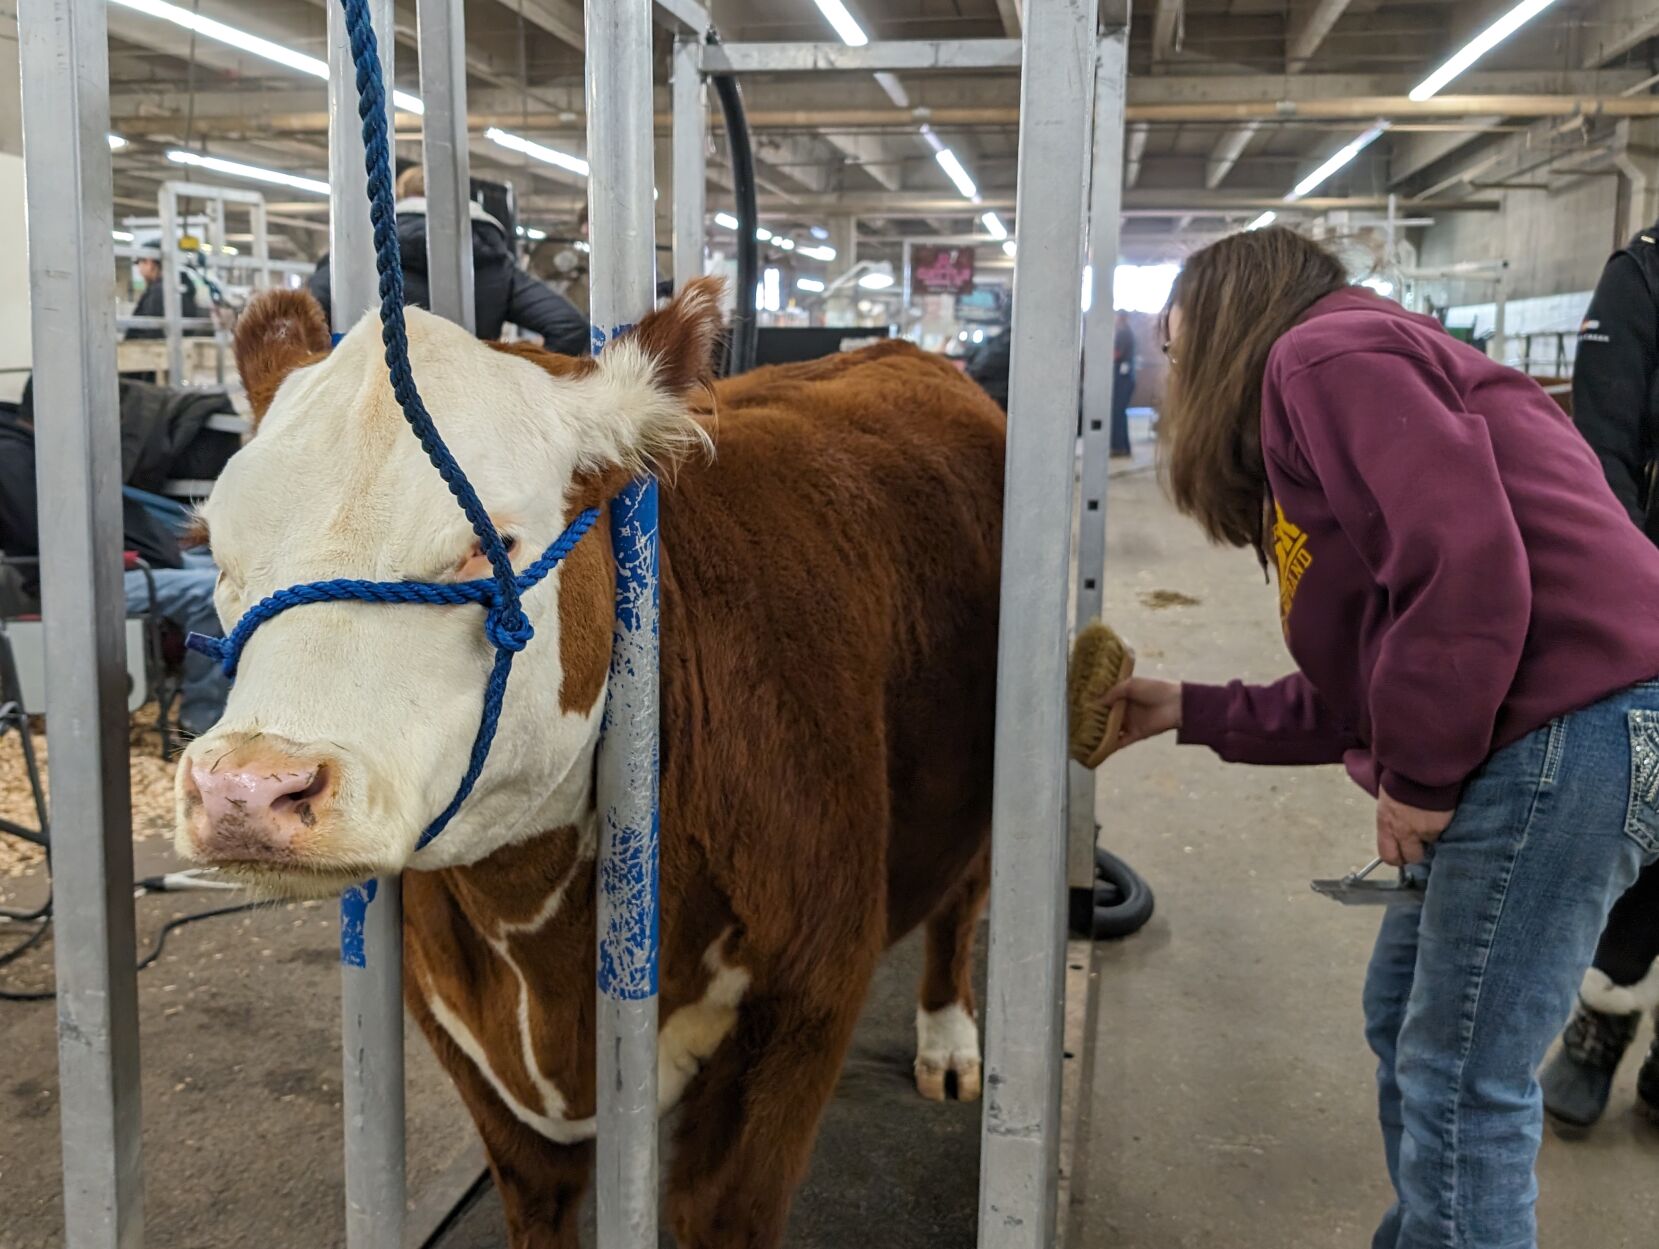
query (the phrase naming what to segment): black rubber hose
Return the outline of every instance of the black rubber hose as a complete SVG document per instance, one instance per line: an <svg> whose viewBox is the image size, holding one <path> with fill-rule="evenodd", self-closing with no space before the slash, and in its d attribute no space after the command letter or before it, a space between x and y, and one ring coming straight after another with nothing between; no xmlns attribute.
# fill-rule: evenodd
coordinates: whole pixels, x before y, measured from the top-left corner
<svg viewBox="0 0 1659 1249"><path fill-rule="evenodd" d="M1145 881L1123 860L1103 849L1097 848L1094 899L1093 936L1096 940L1118 939L1136 933L1151 919L1155 905L1153 893Z"/></svg>
<svg viewBox="0 0 1659 1249"><path fill-rule="evenodd" d="M758 348L758 327L756 304L759 259L756 232L759 225L754 164L749 128L738 82L734 76L720 75L711 78L720 103L726 132L736 200L737 236L736 304L731 326L726 375L740 374L755 368Z"/></svg>

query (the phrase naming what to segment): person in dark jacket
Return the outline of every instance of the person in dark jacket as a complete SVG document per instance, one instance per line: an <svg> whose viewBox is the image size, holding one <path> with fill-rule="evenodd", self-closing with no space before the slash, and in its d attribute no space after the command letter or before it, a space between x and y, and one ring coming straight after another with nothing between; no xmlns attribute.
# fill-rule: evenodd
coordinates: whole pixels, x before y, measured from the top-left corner
<svg viewBox="0 0 1659 1249"><path fill-rule="evenodd" d="M213 597L218 573L207 553L181 550L178 540L139 500L123 495L123 549L136 552L151 568L150 578L137 570L124 573L125 607L130 614L151 611L150 590L153 583L155 611L184 631L219 637L222 631ZM33 422L12 405L0 405L0 551L12 557L39 558L39 523ZM179 710L179 727L192 736L206 732L222 715L230 684L216 661L190 650L185 659Z"/></svg>
<svg viewBox="0 0 1659 1249"><path fill-rule="evenodd" d="M1659 461L1659 225L1609 259L1580 330L1573 382L1573 418L1601 462L1608 483L1632 520L1651 539L1659 542L1659 512L1653 490L1655 466ZM1612 911L1557 1054L1539 1075L1548 1111L1570 1127L1589 1127L1606 1111L1616 1069L1635 1037L1643 1013L1659 1008L1659 867L1648 867ZM1659 1119L1659 1042L1656 1038L1637 1077L1638 1103L1650 1117Z"/></svg>
<svg viewBox="0 0 1659 1249"><path fill-rule="evenodd" d="M969 358L965 366L965 373L982 387L1006 412L1008 405L1009 377L1011 365L1011 331L1006 325L1001 331L988 336Z"/></svg>
<svg viewBox="0 0 1659 1249"><path fill-rule="evenodd" d="M1110 431L1110 456L1122 458L1132 456L1128 417L1128 409L1135 389L1137 361L1135 337L1127 315L1121 312L1115 314L1113 396Z"/></svg>
<svg viewBox="0 0 1659 1249"><path fill-rule="evenodd" d="M136 262L135 270L146 284L132 312L134 317L161 317L165 316L164 289L162 283L162 266L159 258L143 257ZM194 318L200 315L194 287L188 276L181 271L179 275L181 302L181 317ZM164 330L159 327L134 327L126 332L126 340L159 339L164 337Z"/></svg>
<svg viewBox="0 0 1659 1249"><path fill-rule="evenodd" d="M470 203L474 273L476 333L482 339L498 339L506 322L540 336L548 350L571 356L586 354L592 345L587 318L567 300L517 265L513 243L504 226L477 204ZM426 209L422 168L415 165L398 177L396 216L407 304L428 308ZM329 257L323 256L310 280L309 288L328 316L332 310Z"/></svg>

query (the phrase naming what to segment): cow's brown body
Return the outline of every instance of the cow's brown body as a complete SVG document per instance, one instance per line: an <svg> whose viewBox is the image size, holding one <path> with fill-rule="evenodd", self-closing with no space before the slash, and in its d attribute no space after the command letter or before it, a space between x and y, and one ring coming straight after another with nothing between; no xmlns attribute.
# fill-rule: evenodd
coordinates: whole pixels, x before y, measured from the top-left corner
<svg viewBox="0 0 1659 1249"><path fill-rule="evenodd" d="M662 1025L703 999L711 980L710 952L749 977L734 1025L686 1088L669 1184L675 1232L684 1249L776 1246L877 958L890 943L929 919L924 1008L970 1002L973 928L984 898L990 799L1004 426L999 409L943 360L896 343L812 364L769 369L717 385L707 424L719 447L714 462L687 465L662 498ZM517 1116L432 1012L433 995L477 1037L498 1080L529 1106L541 1103L520 1042L521 975L539 1076L559 1087L572 1120L594 1114L594 870L590 835L561 828L467 868L405 876L407 1002L462 1092L483 1136L506 1205L514 1249L575 1246L574 1210L591 1166L591 1143L558 1144ZM592 701L603 683L612 577L602 522L564 571L560 607L567 702ZM546 924L514 933L504 925L527 923L557 889L564 900Z"/></svg>

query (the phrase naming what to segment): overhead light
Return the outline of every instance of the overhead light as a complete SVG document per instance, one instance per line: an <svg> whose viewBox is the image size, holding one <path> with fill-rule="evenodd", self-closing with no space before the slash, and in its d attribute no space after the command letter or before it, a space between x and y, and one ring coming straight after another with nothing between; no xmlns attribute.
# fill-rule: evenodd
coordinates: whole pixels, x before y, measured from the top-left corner
<svg viewBox="0 0 1659 1249"><path fill-rule="evenodd" d="M1245 231L1250 232L1264 228L1272 224L1277 220L1278 214L1272 209L1264 212L1244 227Z"/></svg>
<svg viewBox="0 0 1659 1249"><path fill-rule="evenodd" d="M920 134L936 154L947 150L945 145L929 125L924 123L919 130Z"/></svg>
<svg viewBox="0 0 1659 1249"><path fill-rule="evenodd" d="M759 241L764 242L772 240L774 236L770 230L764 227L757 227L755 231L755 238Z"/></svg>
<svg viewBox="0 0 1659 1249"><path fill-rule="evenodd" d="M1002 243L1002 249L1005 255L1011 258L1016 257L1016 242L1010 239Z"/></svg>
<svg viewBox="0 0 1659 1249"><path fill-rule="evenodd" d="M1473 39L1409 93L1409 99L1419 102L1430 99L1487 53L1552 4L1554 0L1524 0Z"/></svg>
<svg viewBox="0 0 1659 1249"><path fill-rule="evenodd" d="M809 231L815 239L827 241L830 237L829 231L826 228L815 225L809 227Z"/></svg>
<svg viewBox="0 0 1659 1249"><path fill-rule="evenodd" d="M774 242L776 246L785 251L791 251L795 249L796 245L792 239L786 237L774 236Z"/></svg>
<svg viewBox="0 0 1659 1249"><path fill-rule="evenodd" d="M994 240L1003 240L1009 237L1007 229L995 211L987 211L979 218Z"/></svg>
<svg viewBox="0 0 1659 1249"><path fill-rule="evenodd" d="M817 6L833 28L838 36L847 46L865 46L868 42L868 38L841 0L816 0Z"/></svg>
<svg viewBox="0 0 1659 1249"><path fill-rule="evenodd" d="M1376 124L1341 149L1301 181L1284 199L1288 202L1293 202L1309 194L1350 163L1364 150L1389 129L1390 122L1379 120Z"/></svg>
<svg viewBox="0 0 1659 1249"><path fill-rule="evenodd" d="M1081 297L1081 311L1085 313L1089 312L1092 305L1093 288L1093 264L1085 264L1082 274Z"/></svg>
<svg viewBox="0 0 1659 1249"><path fill-rule="evenodd" d="M500 146L583 177L589 176L590 168L586 160L491 126L485 132L485 137Z"/></svg>
<svg viewBox="0 0 1659 1249"><path fill-rule="evenodd" d="M131 232L119 230L112 230L112 237L115 242L126 243L131 243L135 241L135 235Z"/></svg>
<svg viewBox="0 0 1659 1249"><path fill-rule="evenodd" d="M955 155L948 147L942 147L934 153L936 161L955 185L963 197L970 200L975 200L979 198L977 187L971 177Z"/></svg>
<svg viewBox="0 0 1659 1249"><path fill-rule="evenodd" d="M209 39L313 77L326 80L329 75L327 62L163 0L110 0L116 5L181 27ZM424 114L424 104L418 97L407 92L393 90L395 108L417 114Z"/></svg>
<svg viewBox="0 0 1659 1249"><path fill-rule="evenodd" d="M890 272L875 270L861 276L858 280L858 285L862 288L870 290L883 290L893 287L895 279Z"/></svg>
<svg viewBox="0 0 1659 1249"><path fill-rule="evenodd" d="M1394 283L1378 276L1371 276L1361 281L1359 285L1370 289L1382 297L1387 298L1393 295L1395 288Z"/></svg>
<svg viewBox="0 0 1659 1249"><path fill-rule="evenodd" d="M290 187L324 196L329 195L329 183L323 181L174 148L166 153L166 158L174 163L201 168L229 176Z"/></svg>
<svg viewBox="0 0 1659 1249"><path fill-rule="evenodd" d="M820 293L826 289L826 283L818 279L804 277L796 279L796 289L811 293Z"/></svg>
<svg viewBox="0 0 1659 1249"><path fill-rule="evenodd" d="M739 225L738 219L731 214L724 212L717 212L714 217L715 223L723 228L735 231Z"/></svg>
<svg viewBox="0 0 1659 1249"><path fill-rule="evenodd" d="M837 255L836 249L828 245L814 246L801 245L796 249L799 254L815 260L828 262L834 260Z"/></svg>
<svg viewBox="0 0 1659 1249"><path fill-rule="evenodd" d="M547 236L546 232L538 228L521 226L517 228L517 233L521 236L533 241L538 241L545 240Z"/></svg>
<svg viewBox="0 0 1659 1249"><path fill-rule="evenodd" d="M980 344L984 342L985 334L983 328L976 328L972 331L971 338L971 342L975 344Z"/></svg>
<svg viewBox="0 0 1659 1249"><path fill-rule="evenodd" d="M110 132L107 136L108 146L111 151L119 150L129 145L129 141L123 137Z"/></svg>

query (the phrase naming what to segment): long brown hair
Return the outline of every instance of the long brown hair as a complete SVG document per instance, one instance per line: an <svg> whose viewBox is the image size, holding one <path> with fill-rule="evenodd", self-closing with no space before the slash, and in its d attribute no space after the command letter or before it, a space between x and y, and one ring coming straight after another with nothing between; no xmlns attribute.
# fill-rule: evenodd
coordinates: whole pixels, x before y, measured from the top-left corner
<svg viewBox="0 0 1659 1249"><path fill-rule="evenodd" d="M1268 490L1260 437L1261 393L1269 350L1315 301L1348 285L1344 264L1320 244L1289 228L1271 227L1231 235L1191 255L1174 285L1168 307L1182 310L1182 335L1171 351L1173 358L1159 432L1167 484L1178 509L1196 519L1213 541L1241 547L1262 547Z"/></svg>

